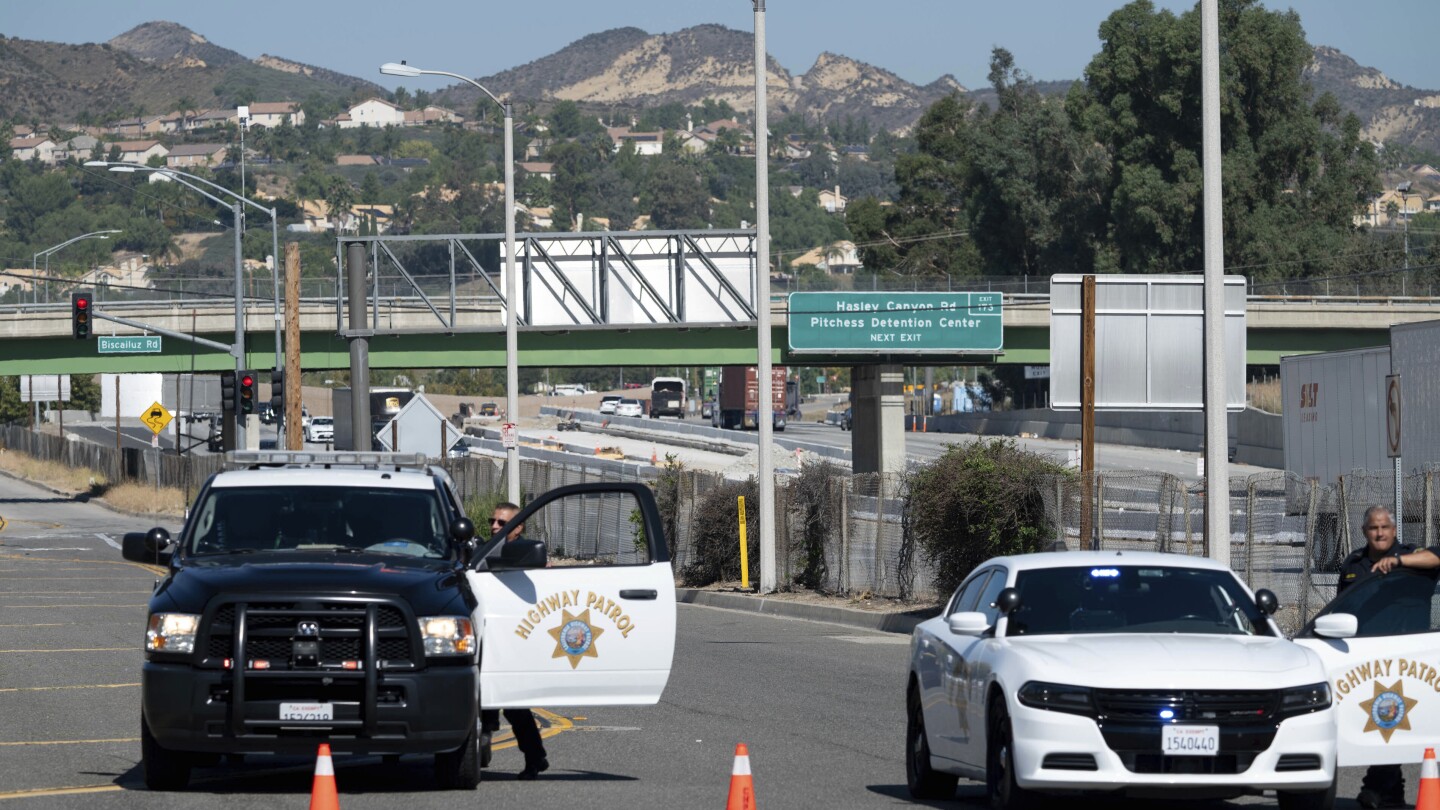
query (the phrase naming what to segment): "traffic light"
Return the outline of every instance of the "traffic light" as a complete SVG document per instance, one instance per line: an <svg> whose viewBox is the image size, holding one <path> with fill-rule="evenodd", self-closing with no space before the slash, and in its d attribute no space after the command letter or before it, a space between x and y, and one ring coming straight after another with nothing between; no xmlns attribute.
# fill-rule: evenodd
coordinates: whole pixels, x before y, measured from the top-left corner
<svg viewBox="0 0 1440 810"><path fill-rule="evenodd" d="M72 292L72 334L75 339L88 339L91 335L91 308L93 301L92 294L88 292Z"/></svg>
<svg viewBox="0 0 1440 810"><path fill-rule="evenodd" d="M221 406L223 411L232 412L236 410L237 401L236 380L236 371L221 371L220 375L221 385Z"/></svg>
<svg viewBox="0 0 1440 810"><path fill-rule="evenodd" d="M256 378L253 371L241 371L237 373L238 382L237 386L238 392L238 399L237 410L242 414L249 414L254 412L255 406L255 387Z"/></svg>
<svg viewBox="0 0 1440 810"><path fill-rule="evenodd" d="M283 418L284 410L284 368L276 368L272 373L272 380L271 384L272 396L270 401L273 415L277 421Z"/></svg>

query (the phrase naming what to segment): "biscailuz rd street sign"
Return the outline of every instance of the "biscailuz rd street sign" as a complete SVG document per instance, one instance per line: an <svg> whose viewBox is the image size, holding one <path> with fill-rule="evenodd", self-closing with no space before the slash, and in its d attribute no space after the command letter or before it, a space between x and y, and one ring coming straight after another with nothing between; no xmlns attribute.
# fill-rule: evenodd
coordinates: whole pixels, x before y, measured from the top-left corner
<svg viewBox="0 0 1440 810"><path fill-rule="evenodd" d="M160 353L162 349L162 338L158 335L147 335L149 336L98 337L98 354L127 353Z"/></svg>
<svg viewBox="0 0 1440 810"><path fill-rule="evenodd" d="M996 353L1003 348L1002 294L997 292L800 292L789 294L788 330L791 352L835 353Z"/></svg>

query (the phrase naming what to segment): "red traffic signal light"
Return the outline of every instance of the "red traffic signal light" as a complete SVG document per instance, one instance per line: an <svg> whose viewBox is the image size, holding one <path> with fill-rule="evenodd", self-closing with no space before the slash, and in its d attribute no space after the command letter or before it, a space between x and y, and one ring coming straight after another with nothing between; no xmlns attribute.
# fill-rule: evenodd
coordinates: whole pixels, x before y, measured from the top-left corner
<svg viewBox="0 0 1440 810"><path fill-rule="evenodd" d="M244 414L253 413L255 404L255 375L248 371L238 372L238 391L239 411Z"/></svg>
<svg viewBox="0 0 1440 810"><path fill-rule="evenodd" d="M75 339L88 339L91 335L90 313L92 300L92 294L88 292L73 292L72 297L72 334Z"/></svg>

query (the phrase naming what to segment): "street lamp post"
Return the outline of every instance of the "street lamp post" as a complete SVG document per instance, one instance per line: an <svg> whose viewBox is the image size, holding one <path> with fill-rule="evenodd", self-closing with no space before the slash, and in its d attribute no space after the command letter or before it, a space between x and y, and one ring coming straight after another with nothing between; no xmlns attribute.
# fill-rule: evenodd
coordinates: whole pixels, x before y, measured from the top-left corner
<svg viewBox="0 0 1440 810"><path fill-rule="evenodd" d="M513 133L512 104L502 101L477 81L464 75L443 71L425 70L402 63L386 63L380 67L381 74L410 78L426 75L445 76L465 82L477 88L487 97L502 108L504 115L504 156L506 277L505 281L506 325L506 403L507 421L514 423L519 417L518 388L518 362L516 269ZM506 447L507 499L513 503L521 503L518 442L513 442Z"/></svg>
<svg viewBox="0 0 1440 810"><path fill-rule="evenodd" d="M235 197L234 201L228 202L210 193L204 189L181 178L188 178L209 184L203 178L170 169L159 170L166 176L220 205L231 209L235 231L234 257L235 261L234 299L235 319L235 338L230 351L235 360L237 375L245 369L246 361L244 334L243 258L240 224L243 212L242 201L250 202L228 190L218 187ZM156 167L146 167L135 164L113 163L106 161L89 161L86 166L107 166L111 172L130 173L141 170L156 171ZM236 413L236 446L242 449L246 444L246 420L244 414Z"/></svg>
<svg viewBox="0 0 1440 810"><path fill-rule="evenodd" d="M269 215L272 225L272 296L274 325L275 369L282 368L282 342L281 333L283 320L278 287L278 277L280 262L278 250L278 216L276 207L267 208L241 194L205 178L171 168L153 167L132 163L97 160L86 162L86 166L100 166L109 167L111 171L124 172L144 171L157 173L164 177L170 177L228 207L232 204L221 201L179 178L183 177L205 185L232 198L238 203L245 203ZM242 235L243 208L235 220L237 235L237 293L240 289L243 260L238 252ZM283 442L285 427L282 422L277 421L277 447ZM243 311L239 308L237 304L237 318L243 318ZM243 336L243 332L237 322L237 332Z"/></svg>
<svg viewBox="0 0 1440 810"><path fill-rule="evenodd" d="M59 244L33 254L32 263L32 272L36 270L40 257L45 257L44 277L47 285L47 303L48 301L48 260L50 255L57 252L70 245L82 240L91 238L108 239L110 234L119 234L122 230L108 229L89 233L78 236ZM38 280L32 276L32 303L38 303Z"/></svg>

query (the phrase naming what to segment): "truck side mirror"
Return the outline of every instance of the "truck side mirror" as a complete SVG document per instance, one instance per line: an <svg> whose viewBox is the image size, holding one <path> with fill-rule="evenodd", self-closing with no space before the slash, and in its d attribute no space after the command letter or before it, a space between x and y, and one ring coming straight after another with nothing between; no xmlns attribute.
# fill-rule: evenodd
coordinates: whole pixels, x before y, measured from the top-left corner
<svg viewBox="0 0 1440 810"><path fill-rule="evenodd" d="M450 533L453 539L461 544L468 544L474 539L476 532L475 527L472 521L465 517L458 517L450 523Z"/></svg>
<svg viewBox="0 0 1440 810"><path fill-rule="evenodd" d="M122 557L129 561L152 564L165 564L173 554L173 550L167 550L171 539L167 529L156 527L147 532L134 532L125 534L122 541Z"/></svg>
<svg viewBox="0 0 1440 810"><path fill-rule="evenodd" d="M1255 592L1255 601L1257 606L1262 613L1267 616L1272 616L1278 609L1279 605L1277 596L1271 591L1267 589L1261 589Z"/></svg>

